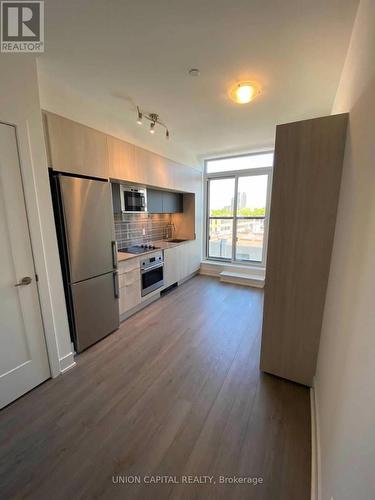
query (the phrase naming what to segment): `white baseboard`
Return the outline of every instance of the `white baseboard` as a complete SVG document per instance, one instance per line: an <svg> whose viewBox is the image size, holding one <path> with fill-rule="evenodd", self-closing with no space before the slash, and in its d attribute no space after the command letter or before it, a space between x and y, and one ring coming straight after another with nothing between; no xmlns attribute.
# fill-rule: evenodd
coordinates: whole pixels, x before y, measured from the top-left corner
<svg viewBox="0 0 375 500"><path fill-rule="evenodd" d="M319 420L316 384L314 378L313 387L310 388L311 418L311 500L321 500L321 464L320 443Z"/></svg>
<svg viewBox="0 0 375 500"><path fill-rule="evenodd" d="M59 358L60 368L60 374L64 373L72 368L77 364L74 360L74 352L71 352L65 356L61 358Z"/></svg>

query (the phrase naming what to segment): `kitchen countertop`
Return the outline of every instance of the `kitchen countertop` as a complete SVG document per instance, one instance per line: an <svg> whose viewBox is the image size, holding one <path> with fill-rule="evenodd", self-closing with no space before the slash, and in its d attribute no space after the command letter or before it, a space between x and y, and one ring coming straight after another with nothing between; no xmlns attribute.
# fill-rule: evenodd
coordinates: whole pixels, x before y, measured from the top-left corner
<svg viewBox="0 0 375 500"><path fill-rule="evenodd" d="M175 243L177 242L171 242L166 240L163 240L154 242L151 243L159 248L156 251L155 249L146 251L144 253L138 254L134 254L123 252L118 252L118 262L124 261L132 258L139 257L143 256L147 254L153 253L158 250L163 250L175 247L189 242L194 241L195 240L185 240L181 242Z"/></svg>

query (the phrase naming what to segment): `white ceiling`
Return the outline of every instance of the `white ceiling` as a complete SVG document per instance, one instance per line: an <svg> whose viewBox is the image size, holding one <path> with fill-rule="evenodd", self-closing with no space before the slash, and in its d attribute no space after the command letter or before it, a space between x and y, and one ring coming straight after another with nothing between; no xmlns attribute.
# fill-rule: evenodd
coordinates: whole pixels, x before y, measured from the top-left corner
<svg viewBox="0 0 375 500"><path fill-rule="evenodd" d="M176 157L176 145L197 155L244 150L273 144L276 124L330 113L349 41L358 0L111 0L46 0L46 51L38 61L43 104L43 81L55 81L92 103L99 115L110 116L137 142L152 144L153 137L135 123L134 105L138 104L147 110L159 113L171 130L170 145L164 145L163 153L168 155L168 147ZM227 96L228 86L238 79L256 80L263 88L262 95L250 104L241 106L231 102ZM197 78L188 77L187 72L190 67L200 68L201 76ZM165 142L161 135L156 140L159 145Z"/></svg>

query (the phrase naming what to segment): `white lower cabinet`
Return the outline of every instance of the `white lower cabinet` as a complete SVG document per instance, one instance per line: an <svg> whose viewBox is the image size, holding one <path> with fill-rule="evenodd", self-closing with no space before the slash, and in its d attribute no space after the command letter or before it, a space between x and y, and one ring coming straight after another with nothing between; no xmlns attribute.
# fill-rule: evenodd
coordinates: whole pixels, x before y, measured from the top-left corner
<svg viewBox="0 0 375 500"><path fill-rule="evenodd" d="M184 279L190 275L194 272L193 259L192 249L193 249L192 242L189 242L181 245L180 256L180 268L181 278L179 279Z"/></svg>
<svg viewBox="0 0 375 500"><path fill-rule="evenodd" d="M200 265L200 258L199 254L196 250L196 241L192 241L164 250L164 287L168 287L177 282L183 280L198 270Z"/></svg>
<svg viewBox="0 0 375 500"><path fill-rule="evenodd" d="M155 296L159 294L161 290L181 281L188 277L198 270L200 265L200 258L196 241L190 241L164 250L164 287L141 298L141 288L140 257L135 257L124 261L120 261L118 267L120 297L119 298L120 319L124 320L130 314L126 314L144 302L147 302Z"/></svg>
<svg viewBox="0 0 375 500"><path fill-rule="evenodd" d="M124 314L141 303L141 288L140 265L140 261L138 257L127 261L120 262L118 267L119 277L119 285L120 295L119 299L120 317Z"/></svg>
<svg viewBox="0 0 375 500"><path fill-rule="evenodd" d="M180 263L181 251L182 244L181 246L172 247L164 250L164 287L168 287L177 282L181 279L180 277L181 261Z"/></svg>

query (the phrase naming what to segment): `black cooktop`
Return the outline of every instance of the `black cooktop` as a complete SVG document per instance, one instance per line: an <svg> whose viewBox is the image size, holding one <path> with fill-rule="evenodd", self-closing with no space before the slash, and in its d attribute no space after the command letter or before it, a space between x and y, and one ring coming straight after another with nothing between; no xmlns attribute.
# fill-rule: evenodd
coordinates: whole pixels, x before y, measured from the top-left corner
<svg viewBox="0 0 375 500"><path fill-rule="evenodd" d="M160 248L150 244L143 244L141 245L136 245L124 248L119 249L120 252L123 252L133 254L138 254L150 251L151 250L157 250Z"/></svg>

